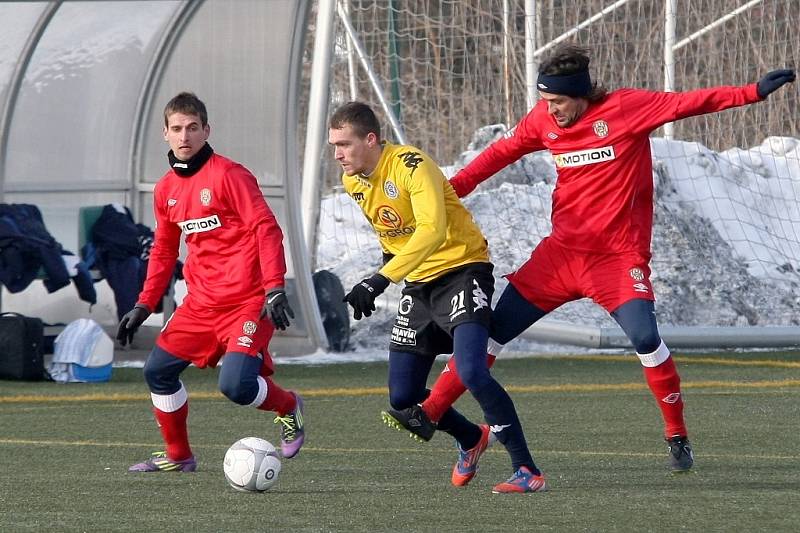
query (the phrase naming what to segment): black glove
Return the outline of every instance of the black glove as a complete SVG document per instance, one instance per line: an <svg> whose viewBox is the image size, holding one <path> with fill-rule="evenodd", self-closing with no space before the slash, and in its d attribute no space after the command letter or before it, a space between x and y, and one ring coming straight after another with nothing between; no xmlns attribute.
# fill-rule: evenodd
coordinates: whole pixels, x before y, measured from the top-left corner
<svg viewBox="0 0 800 533"><path fill-rule="evenodd" d="M150 316L151 312L146 306L137 303L134 308L125 314L120 321L116 336L116 338L120 343L122 347L131 342L139 326Z"/></svg>
<svg viewBox="0 0 800 533"><path fill-rule="evenodd" d="M757 84L757 92L759 97L763 99L786 83L794 82L796 77L794 69L781 69L767 73Z"/></svg>
<svg viewBox="0 0 800 533"><path fill-rule="evenodd" d="M266 295L265 302L262 309L260 317L262 319L267 316L273 324L276 329L285 330L290 324L289 318L295 318L294 312L289 304L287 295L283 288L277 288L269 291Z"/></svg>
<svg viewBox="0 0 800 533"><path fill-rule="evenodd" d="M374 300L389 286L390 282L387 278L377 272L369 278L364 279L353 287L349 293L343 299L343 301L349 303L353 309L353 315L355 320L360 320L364 316L369 317L375 309Z"/></svg>

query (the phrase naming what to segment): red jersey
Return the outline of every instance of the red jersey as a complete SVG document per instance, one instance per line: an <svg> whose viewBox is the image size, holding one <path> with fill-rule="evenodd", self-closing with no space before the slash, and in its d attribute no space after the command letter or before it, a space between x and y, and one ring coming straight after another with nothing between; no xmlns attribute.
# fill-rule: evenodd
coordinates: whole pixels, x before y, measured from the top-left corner
<svg viewBox="0 0 800 533"><path fill-rule="evenodd" d="M255 178L244 166L214 153L196 174L185 178L170 170L159 181L154 188L155 237L150 256L146 280L138 301L153 310L160 299L171 277L179 253L180 237L184 234L188 252L183 271L189 295L199 306L227 307L262 298L268 289L283 286L286 269L282 241L283 235L274 215L264 200Z"/></svg>
<svg viewBox="0 0 800 533"><path fill-rule="evenodd" d="M614 90L602 101L591 104L575 123L567 128L561 128L547 111L547 102L539 101L509 135L495 142L450 180L460 198L469 193L481 182L527 153L547 149L552 153L557 172L557 181L552 200L552 238L565 247L576 250L614 253L636 251L649 258L653 215L653 181L649 134L663 124L687 117L718 111L759 101L755 84L742 87L718 87L679 93L670 93L631 89Z"/></svg>

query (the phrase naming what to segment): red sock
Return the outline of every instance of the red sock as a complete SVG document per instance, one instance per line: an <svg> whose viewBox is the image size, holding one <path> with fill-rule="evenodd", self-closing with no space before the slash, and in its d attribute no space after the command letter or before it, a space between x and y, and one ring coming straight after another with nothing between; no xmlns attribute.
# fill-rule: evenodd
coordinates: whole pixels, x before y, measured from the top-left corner
<svg viewBox="0 0 800 533"><path fill-rule="evenodd" d="M184 460L192 457L192 452L189 445L187 425L188 411L188 402L185 402L182 406L175 411L167 412L154 407L153 411L164 441L166 445L166 453L169 459L176 461Z"/></svg>
<svg viewBox="0 0 800 533"><path fill-rule="evenodd" d="M296 398L293 393L282 388L278 385L269 377L264 377L268 388L266 398L262 404L258 406L258 409L268 411L276 412L279 416L283 416L295 409L296 405Z"/></svg>
<svg viewBox="0 0 800 533"><path fill-rule="evenodd" d="M440 420L444 413L466 390L457 373L455 357L451 356L442 372L435 382L433 387L429 396L421 405L424 411L431 421L436 422ZM490 369L496 358L493 354L487 354L487 364Z"/></svg>
<svg viewBox="0 0 800 533"><path fill-rule="evenodd" d="M680 390L680 378L673 360L670 355L664 362L655 367L643 367L644 375L648 385L661 410L665 425L665 437L669 438L676 435L686 436L687 432L683 415L684 404Z"/></svg>

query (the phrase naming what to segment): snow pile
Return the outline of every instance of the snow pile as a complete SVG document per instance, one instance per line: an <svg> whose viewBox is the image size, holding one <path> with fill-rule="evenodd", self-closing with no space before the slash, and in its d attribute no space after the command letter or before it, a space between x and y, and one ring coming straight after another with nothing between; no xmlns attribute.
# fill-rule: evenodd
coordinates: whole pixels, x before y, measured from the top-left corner
<svg viewBox="0 0 800 533"><path fill-rule="evenodd" d="M751 150L733 149L718 154L697 143L652 139L656 201L651 263L659 320L662 325L713 326L744 325L800 325L800 186L800 140L773 136ZM550 203L556 175L551 156L545 151L525 156L479 186L464 202L488 239L497 277L495 301L506 283L501 276L522 265L541 238L550 233ZM335 272L348 290L352 284L376 271L380 265L380 249L372 230L355 204L342 192L324 199L321 214L317 266ZM385 347L400 288L394 286L379 301L377 314L354 325L353 345L361 349ZM569 303L552 314L552 318L579 324L613 325L606 312L588 300ZM468 150L450 167L443 169L449 177L506 130L501 124L478 129Z"/></svg>

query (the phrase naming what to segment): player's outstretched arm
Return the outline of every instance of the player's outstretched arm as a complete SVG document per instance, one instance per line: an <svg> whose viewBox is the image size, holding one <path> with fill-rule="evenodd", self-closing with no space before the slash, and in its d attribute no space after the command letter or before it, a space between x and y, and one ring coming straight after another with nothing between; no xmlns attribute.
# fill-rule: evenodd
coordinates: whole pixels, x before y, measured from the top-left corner
<svg viewBox="0 0 800 533"><path fill-rule="evenodd" d="M757 84L757 92L759 97L764 99L770 94L786 84L794 82L796 78L795 70L791 69L779 69L767 73Z"/></svg>

